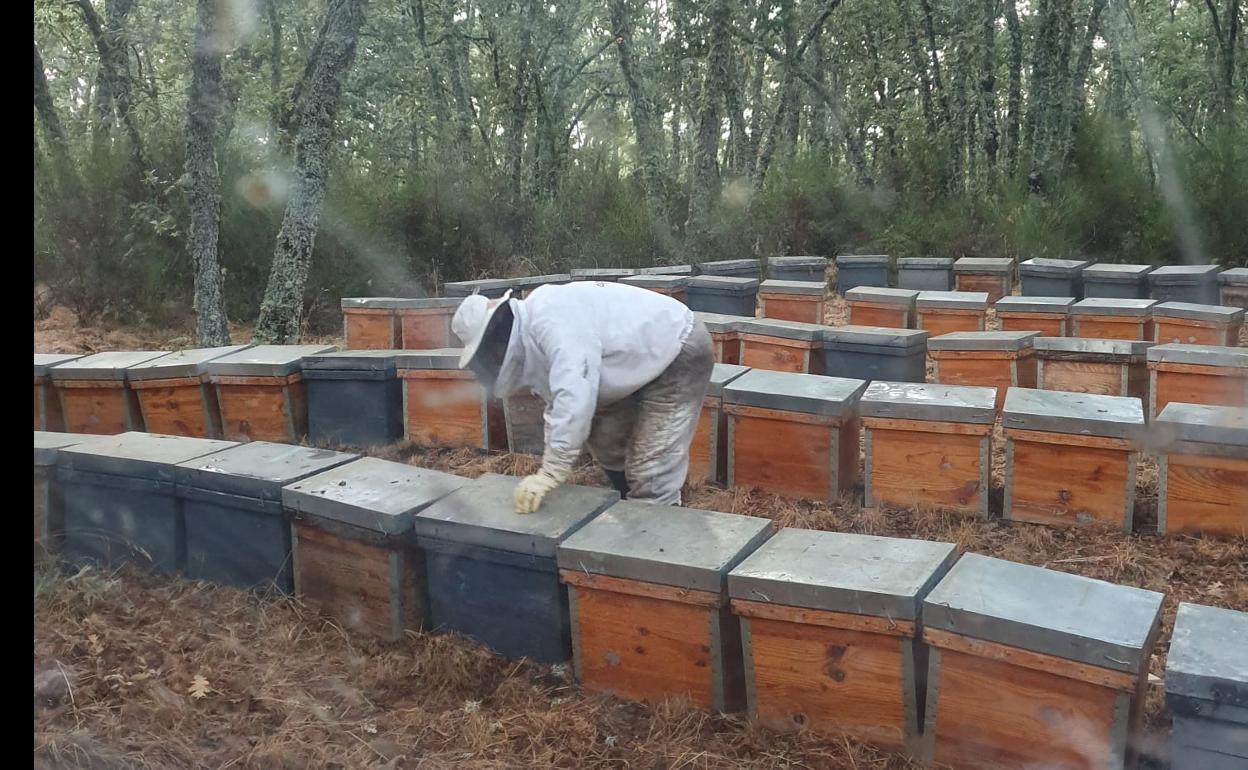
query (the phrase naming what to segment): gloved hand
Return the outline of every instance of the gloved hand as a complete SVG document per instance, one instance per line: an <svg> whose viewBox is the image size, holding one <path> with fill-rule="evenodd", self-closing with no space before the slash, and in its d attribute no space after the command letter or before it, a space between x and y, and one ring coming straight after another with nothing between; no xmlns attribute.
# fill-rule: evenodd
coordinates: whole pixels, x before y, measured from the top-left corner
<svg viewBox="0 0 1248 770"><path fill-rule="evenodd" d="M552 490L565 481L570 474L575 458L569 459L549 451L544 458L542 466L538 473L526 477L520 481L514 492L515 512L522 514L534 513L538 510L543 499Z"/></svg>

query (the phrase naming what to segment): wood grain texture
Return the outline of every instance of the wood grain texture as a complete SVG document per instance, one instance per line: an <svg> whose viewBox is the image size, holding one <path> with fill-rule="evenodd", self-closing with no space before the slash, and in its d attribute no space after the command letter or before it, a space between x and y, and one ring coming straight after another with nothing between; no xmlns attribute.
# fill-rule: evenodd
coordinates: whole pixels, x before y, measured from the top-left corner
<svg viewBox="0 0 1248 770"><path fill-rule="evenodd" d="M1237 346L1241 324L1214 321L1208 321L1171 318L1154 318L1154 340L1160 344L1175 343L1226 346Z"/></svg>
<svg viewBox="0 0 1248 770"><path fill-rule="evenodd" d="M737 332L712 332L711 335L715 353L715 362L725 364L740 364L740 341Z"/></svg>
<svg viewBox="0 0 1248 770"><path fill-rule="evenodd" d="M910 328L911 320L911 313L907 308L860 301L848 301L850 309L849 324L895 328Z"/></svg>
<svg viewBox="0 0 1248 770"><path fill-rule="evenodd" d="M759 292L759 300L763 318L820 324L824 323L825 300L823 296L791 295Z"/></svg>
<svg viewBox="0 0 1248 770"><path fill-rule="evenodd" d="M54 385L47 378L35 376L34 381L34 430L61 432L66 430L60 397Z"/></svg>
<svg viewBox="0 0 1248 770"><path fill-rule="evenodd" d="M430 370L400 370L399 375L403 382L404 413L405 417L404 433L407 440L425 446L468 447L486 449L493 443L490 436L483 435L483 409L487 409L482 389L469 372ZM503 420L500 414L494 422L502 424Z"/></svg>
<svg viewBox="0 0 1248 770"><path fill-rule="evenodd" d="M871 505L885 504L901 507L927 507L976 514L980 512L980 502L989 485L991 468L982 462L981 435L962 435L952 432L936 437L929 431L886 429L867 426L871 433L869 469L870 467ZM986 429L992 426L972 426Z"/></svg>
<svg viewBox="0 0 1248 770"><path fill-rule="evenodd" d="M729 459L731 483L739 487L754 487L789 496L829 501L840 491L848 490L856 483L858 474L858 422L856 417L844 423L823 418L817 421L810 415L755 409L728 404L723 408L728 415L731 444ZM834 440L839 435L839 451Z"/></svg>
<svg viewBox="0 0 1248 770"><path fill-rule="evenodd" d="M130 385L135 389L147 432L203 438L220 438L222 434L219 409L215 388L210 385L206 374L196 377L175 378L134 382Z"/></svg>
<svg viewBox="0 0 1248 770"><path fill-rule="evenodd" d="M1008 274L975 274L959 273L955 271L955 279L956 291L963 292L988 292L988 304L994 304L1002 297L1010 293L1011 282Z"/></svg>
<svg viewBox="0 0 1248 770"><path fill-rule="evenodd" d="M932 337L955 332L972 332L984 330L985 318L984 312L971 310L939 309L925 309L921 308L916 311L916 320L915 327L929 332Z"/></svg>
<svg viewBox="0 0 1248 770"><path fill-rule="evenodd" d="M821 626L888 636L911 637L915 636L916 624L912 621L791 606L760 601L732 599L731 606L734 613L742 617L781 621L803 625Z"/></svg>
<svg viewBox="0 0 1248 770"><path fill-rule="evenodd" d="M1147 368L1145 363L1126 364L1069 360L1044 360L1040 369L1041 375L1040 388L1048 390L1120 396L1147 397ZM1124 369L1126 376L1126 391L1123 386Z"/></svg>
<svg viewBox="0 0 1248 770"><path fill-rule="evenodd" d="M306 425L306 410L304 398L304 384L301 379L274 377L213 377L217 400L220 409L222 433L227 440L245 441L256 440L291 443L297 443L304 431L302 426Z"/></svg>
<svg viewBox="0 0 1248 770"><path fill-rule="evenodd" d="M400 328L399 344L395 346L410 350L429 350L460 346L460 342L453 334L450 327L450 322L456 308L425 308L423 309L400 309L397 316Z"/></svg>
<svg viewBox="0 0 1248 770"><path fill-rule="evenodd" d="M66 432L102 435L114 435L133 430L144 430L142 416L133 392L120 381L64 381L56 384Z"/></svg>
<svg viewBox="0 0 1248 770"><path fill-rule="evenodd" d="M1096 339L1141 340L1148 341L1153 339L1153 324L1151 320L1128 317L1083 315L1073 315L1074 337Z"/></svg>
<svg viewBox="0 0 1248 770"><path fill-rule="evenodd" d="M751 334L741 334L740 339L740 364L744 366L775 371L819 374L822 370L822 357L816 354L820 344L813 341L791 340L782 338Z"/></svg>
<svg viewBox="0 0 1248 770"><path fill-rule="evenodd" d="M1165 501L1166 513L1162 532L1205 533L1243 537L1248 536L1248 459L1180 454L1169 454L1166 460Z"/></svg>
<svg viewBox="0 0 1248 770"><path fill-rule="evenodd" d="M923 639L929 645L986 659L1009 663L1015 666L1125 692L1133 692L1140 678L1131 673L1089 665L1075 661L974 638L952 632L928 627L923 629Z"/></svg>
<svg viewBox="0 0 1248 770"><path fill-rule="evenodd" d="M1154 408L1151 416L1156 416L1167 404L1174 402L1211 405L1234 406L1248 406L1248 371L1223 367L1179 365L1158 363L1151 363L1148 368L1155 374L1152 398Z"/></svg>
<svg viewBox="0 0 1248 770"><path fill-rule="evenodd" d="M1041 336L1052 337L1066 337L1068 314L1044 313L1009 312L998 311L996 315L1002 331L1039 331Z"/></svg>
<svg viewBox="0 0 1248 770"><path fill-rule="evenodd" d="M719 456L724 452L718 452L712 442L713 433L712 428L720 419L720 399L708 396L704 400L690 448L690 459L686 483L693 484L715 483L718 479Z"/></svg>
<svg viewBox="0 0 1248 770"><path fill-rule="evenodd" d="M1126 493L1130 451L1126 449L1087 445L1093 437L1071 436L1071 440L1083 440L1085 445L1046 443L1027 437L1028 431L1012 431L1007 434L1007 443L1012 446L1012 455L1007 451L1007 504L1004 514L1006 519L1059 526L1095 522L1122 527L1128 516Z"/></svg>
<svg viewBox="0 0 1248 770"><path fill-rule="evenodd" d="M933 351L929 354L937 363L937 382L943 384L996 387L996 410L1001 411L1009 386L1034 388L1036 380L1036 361L1030 349L1021 352L991 351Z"/></svg>
<svg viewBox="0 0 1248 770"><path fill-rule="evenodd" d="M399 341L401 337L400 322L393 309L372 308L343 309L344 319L344 331L347 350L382 349L394 349L399 347Z"/></svg>
<svg viewBox="0 0 1248 770"><path fill-rule="evenodd" d="M710 608L717 608L724 605L726 601L724 594L621 578L572 569L559 569L560 581L569 585L646 598L650 598Z"/></svg>

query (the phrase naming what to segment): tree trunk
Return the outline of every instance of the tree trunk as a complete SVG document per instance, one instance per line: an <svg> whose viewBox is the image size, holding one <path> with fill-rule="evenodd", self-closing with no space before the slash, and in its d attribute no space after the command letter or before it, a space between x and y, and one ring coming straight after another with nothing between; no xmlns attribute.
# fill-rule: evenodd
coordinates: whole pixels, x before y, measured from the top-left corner
<svg viewBox="0 0 1248 770"><path fill-rule="evenodd" d="M981 22L981 72L980 89L981 97L979 123L982 135L985 170L990 177L996 167L999 144L999 134L996 116L996 99L995 95L996 59L995 33L996 21L999 11L999 0L984 0Z"/></svg>
<svg viewBox="0 0 1248 770"><path fill-rule="evenodd" d="M121 121L131 145L132 158L139 174L146 169L142 139L134 119L131 81L129 76L124 31L125 20L134 4L134 0L109 0L105 7L105 19L101 21L90 0L76 0L100 59L95 102L96 123L93 135L94 152L99 153L106 147L115 118Z"/></svg>
<svg viewBox="0 0 1248 770"><path fill-rule="evenodd" d="M426 68L428 95L433 114L435 127L439 132L449 126L449 108L443 84L440 62L431 49L428 41L425 5L423 0L412 0L410 9L415 27L416 36ZM461 135L455 149L461 152L466 150L465 137ZM445 137L440 135L439 138L445 141ZM414 120L419 119L417 115Z"/></svg>
<svg viewBox="0 0 1248 770"><path fill-rule="evenodd" d="M310 63L309 73L299 106L298 125L295 141L295 164L289 200L278 236L271 271L255 333L255 341L263 343L288 343L298 339L303 308L303 296L324 196L336 116L342 88L353 63L358 35L369 0L330 0L321 38L316 47L316 60Z"/></svg>
<svg viewBox="0 0 1248 770"><path fill-rule="evenodd" d="M532 34L533 18L536 13L536 0L526 0L520 5L519 36L515 68L515 82L511 108L511 125L508 134L508 167L511 178L513 195L518 197L522 191L523 156L525 144L525 129L527 121L529 81L528 65L532 52Z"/></svg>
<svg viewBox="0 0 1248 770"><path fill-rule="evenodd" d="M1007 104L1007 121L1005 135L1005 140L1008 168L1008 173L1012 176L1017 169L1020 147L1020 125L1022 109L1022 93L1021 89L1023 50L1021 27L1017 11L1016 0L1005 0L1007 27L1010 39L1009 58L1009 82Z"/></svg>
<svg viewBox="0 0 1248 770"><path fill-rule="evenodd" d="M44 141L52 161L57 183L70 192L76 191L79 186L66 133L50 92L45 70L38 45L34 44L34 105L40 120Z"/></svg>
<svg viewBox="0 0 1248 770"><path fill-rule="evenodd" d="M707 68L699 101L699 113L690 177L689 210L686 226L687 250L692 261L700 261L708 254L711 247L709 221L715 179L719 137L721 129L721 104L728 74L728 63L731 27L731 0L716 0L710 11L710 43Z"/></svg>
<svg viewBox="0 0 1248 770"><path fill-rule="evenodd" d="M661 117L657 112L648 80L640 70L633 47L630 13L625 0L610 0L611 23L620 67L629 95L630 110L636 137L638 161L645 193L653 215L658 221L666 222L666 199L663 182L663 160L661 130Z"/></svg>

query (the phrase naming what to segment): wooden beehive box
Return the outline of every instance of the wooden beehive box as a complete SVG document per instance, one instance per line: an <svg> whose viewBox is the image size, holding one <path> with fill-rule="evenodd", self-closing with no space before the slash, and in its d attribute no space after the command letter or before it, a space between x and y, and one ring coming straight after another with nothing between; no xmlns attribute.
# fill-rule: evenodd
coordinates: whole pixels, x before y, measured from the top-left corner
<svg viewBox="0 0 1248 770"><path fill-rule="evenodd" d="M727 573L773 533L770 519L626 501L617 503L565 540L558 548L559 577L568 587L572 621L573 660L576 677L586 689L608 692L627 699L656 703L668 698L686 699L694 705L723 712L741 710L745 699L739 627L731 614L726 587Z"/></svg>
<svg viewBox="0 0 1248 770"><path fill-rule="evenodd" d="M451 330L451 321L464 297L433 297L395 300L395 311L400 330L395 344L387 346L374 346L383 349L401 349L420 350L446 348L462 344ZM348 348L355 348L348 342Z"/></svg>
<svg viewBox="0 0 1248 770"><path fill-rule="evenodd" d="M955 545L948 543L785 528L763 544L728 574L732 609L740 618L749 714L767 728L779 731L812 729L918 756L926 692L927 654L919 636L921 602L958 557Z"/></svg>
<svg viewBox="0 0 1248 770"><path fill-rule="evenodd" d="M514 281L509 279L478 279L444 283L442 292L445 297L455 297L462 298L478 293L490 299L499 298L509 289L514 288Z"/></svg>
<svg viewBox="0 0 1248 770"><path fill-rule="evenodd" d="M1102 263L1088 266L1083 270L1084 298L1095 297L1129 299L1146 299L1148 295L1147 274L1153 270L1153 266L1140 264L1116 264Z"/></svg>
<svg viewBox="0 0 1248 770"><path fill-rule="evenodd" d="M1149 374L1149 417L1155 416L1171 402L1240 407L1248 406L1248 349L1235 347L1194 345L1169 343L1150 347L1147 354Z"/></svg>
<svg viewBox="0 0 1248 770"><path fill-rule="evenodd" d="M413 531L415 514L468 483L466 479L447 473L366 457L294 482L281 489L281 500L290 517L294 587L296 593L349 629L393 641L402 639L406 630L419 631L427 625L426 565L423 552L416 546Z"/></svg>
<svg viewBox="0 0 1248 770"><path fill-rule="evenodd" d="M221 418L215 389L209 381L207 362L250 347L246 344L221 347L190 349L170 353L125 369L128 386L136 395L146 432L204 438L223 438Z"/></svg>
<svg viewBox="0 0 1248 770"><path fill-rule="evenodd" d="M390 297L355 297L341 299L340 304L343 316L345 342L347 350L392 349L402 347L401 325L397 312L398 304L402 299Z"/></svg>
<svg viewBox="0 0 1248 770"><path fill-rule="evenodd" d="M1220 305L1248 309L1248 267L1240 267L1226 270L1218 274Z"/></svg>
<svg viewBox="0 0 1248 770"><path fill-rule="evenodd" d="M1001 331L1035 331L1044 337L1067 337L1069 332L1071 308L1076 301L1074 297L1052 296L1009 296L999 299L994 306L995 312Z"/></svg>
<svg viewBox="0 0 1248 770"><path fill-rule="evenodd" d="M645 289L677 299L683 303L687 301L688 276L668 275L658 275L646 274L644 275L626 276L618 281L619 283Z"/></svg>
<svg viewBox="0 0 1248 770"><path fill-rule="evenodd" d="M144 428L142 413L135 392L127 387L125 371L131 366L165 355L168 351L133 352L104 352L87 356L51 367L48 372L59 397L60 407L66 432L111 435Z"/></svg>
<svg viewBox="0 0 1248 770"><path fill-rule="evenodd" d="M131 563L162 572L182 571L185 564L185 526L175 486L175 466L182 462L236 446L235 442L130 432L58 449L57 472L63 495L64 525L63 554L67 563L76 566L92 563L109 568Z"/></svg>
<svg viewBox="0 0 1248 770"><path fill-rule="evenodd" d="M1105 340L1063 337L1037 337L1032 341L1037 370L1037 389L1147 398L1148 390L1147 351L1153 344L1149 342L1132 340Z"/></svg>
<svg viewBox="0 0 1248 770"><path fill-rule="evenodd" d="M1126 533L1132 530L1135 496L1138 443L1144 428L1143 407L1138 398L1011 388L1004 402L1003 421L1006 439L1005 497L1003 515L1010 520L1055 525L1098 523L1121 527Z"/></svg>
<svg viewBox="0 0 1248 770"><path fill-rule="evenodd" d="M827 327L821 325L769 319L747 319L738 324L740 347L740 362L742 366L769 370L821 374L822 370L822 348L823 334Z"/></svg>
<svg viewBox="0 0 1248 770"><path fill-rule="evenodd" d="M742 316L751 318L755 315L759 282L758 278L714 275L703 275L688 279L686 302L690 309L700 312Z"/></svg>
<svg viewBox="0 0 1248 770"><path fill-rule="evenodd" d="M953 269L954 259L939 257L904 257L896 259L897 269L897 287L921 291L951 291L954 286Z"/></svg>
<svg viewBox="0 0 1248 770"><path fill-rule="evenodd" d="M1165 681L1166 701L1172 716L1170 739L1170 761L1173 768L1201 768L1205 770L1240 770L1248 766L1248 646L1248 613L1193 604L1179 603L1166 664Z"/></svg>
<svg viewBox="0 0 1248 770"><path fill-rule="evenodd" d="M849 323L855 325L901 328L913 328L916 322L915 313L915 305L919 291L884 287L857 287L844 294L850 308Z"/></svg>
<svg viewBox="0 0 1248 770"><path fill-rule="evenodd" d="M1088 298L1071 305L1071 320L1072 336L1094 339L1111 339L1153 341L1154 336L1153 309L1158 303L1154 300L1143 299Z"/></svg>
<svg viewBox="0 0 1248 770"><path fill-rule="evenodd" d="M34 436L34 550L36 559L59 552L64 525L63 501L56 468L60 449L95 440L92 435L51 432L36 430Z"/></svg>
<svg viewBox="0 0 1248 770"><path fill-rule="evenodd" d="M1082 272L1093 263L1087 260L1054 259L1048 258L1032 258L1019 263L1018 270L1022 295L1032 297L1073 297L1080 300L1083 296Z"/></svg>
<svg viewBox="0 0 1248 770"><path fill-rule="evenodd" d="M723 387L748 371L749 367L727 364L715 364L712 373L689 452L690 458L687 479L690 484L708 483L713 484L724 484L726 480L727 452L727 418L722 408Z"/></svg>
<svg viewBox="0 0 1248 770"><path fill-rule="evenodd" d="M681 276L688 277L693 275L694 269L692 264L676 264L672 265L661 265L642 268L638 269L636 275L658 275Z"/></svg>
<svg viewBox="0 0 1248 770"><path fill-rule="evenodd" d="M926 377L926 346L929 332L916 330L852 325L826 328L823 335L823 373L836 376L849 376L870 380L922 382Z"/></svg>
<svg viewBox="0 0 1248 770"><path fill-rule="evenodd" d="M273 588L286 594L293 591L290 527L283 516L282 486L356 459L358 455L308 447L255 441L181 463L173 471L185 526L186 557L185 572L190 578L246 588Z"/></svg>
<svg viewBox="0 0 1248 770"><path fill-rule="evenodd" d="M622 268L609 267L605 268L583 268L573 269L570 274L571 280L577 281L617 282L624 278L637 275L637 270L632 268Z"/></svg>
<svg viewBox="0 0 1248 770"><path fill-rule="evenodd" d="M952 292L922 291L915 299L916 315L915 327L926 331L933 336L955 332L969 332L985 330L986 314L990 296L989 292L968 292L958 291Z"/></svg>
<svg viewBox="0 0 1248 770"><path fill-rule="evenodd" d="M1162 302L1152 308L1154 332L1153 340L1159 343L1177 343L1228 346L1237 346L1239 339L1240 330L1245 310L1235 307L1197 304L1178 302Z"/></svg>
<svg viewBox="0 0 1248 770"><path fill-rule="evenodd" d="M764 318L818 324L824 322L826 291L825 284L808 281L786 281L770 279L760 283L758 298L760 315Z"/></svg>
<svg viewBox="0 0 1248 770"><path fill-rule="evenodd" d="M1248 536L1248 409L1171 402L1156 417L1149 435L1155 443L1150 447L1158 456L1158 531L1162 533L1174 532L1198 532L1243 537Z"/></svg>
<svg viewBox="0 0 1248 770"><path fill-rule="evenodd" d="M928 353L934 360L933 382L949 385L967 385L997 388L997 409L1003 403L1007 389L1011 387L1035 388L1037 374L1032 341L1039 335L1035 332L1003 332L974 332L952 333L930 338L928 342Z"/></svg>
<svg viewBox="0 0 1248 770"><path fill-rule="evenodd" d="M1011 258L991 258L963 257L954 262L955 288L957 292L984 292L988 294L987 302L994 303L1003 297L1010 294L1013 285L1014 263Z"/></svg>
<svg viewBox="0 0 1248 770"><path fill-rule="evenodd" d="M307 404L307 436L313 443L361 447L389 445L403 439L402 383L397 376L397 362L402 350L363 350L359 351L332 351L306 356L302 365Z"/></svg>
<svg viewBox="0 0 1248 770"><path fill-rule="evenodd" d="M563 285L571 282L572 278L570 274L550 274L511 279L510 286L519 298L524 298L540 287L546 285Z"/></svg>
<svg viewBox="0 0 1248 770"><path fill-rule="evenodd" d="M752 370L724 386L723 407L728 419L728 441L727 482L730 487L756 487L774 493L830 502L857 483L859 464L859 425L858 400L868 384L863 380L795 373Z"/></svg>
<svg viewBox="0 0 1248 770"><path fill-rule="evenodd" d="M883 505L951 510L987 517L991 470L991 436L996 413L996 393L995 388L877 381L870 384L859 403L865 437L864 458L865 506Z"/></svg>
<svg viewBox="0 0 1248 770"><path fill-rule="evenodd" d="M409 352L397 358L397 373L403 388L404 437L409 441L424 446L468 447L486 450L507 448L505 416L501 402L490 398L471 372L459 368L460 348Z"/></svg>
<svg viewBox="0 0 1248 770"><path fill-rule="evenodd" d="M542 456L545 446L545 413L546 405L541 397L531 392L521 392L502 398L508 451Z"/></svg>
<svg viewBox="0 0 1248 770"><path fill-rule="evenodd" d="M61 410L60 398L51 381L48 371L51 367L81 358L81 354L56 354L34 353L34 430L56 432L65 430L64 420Z"/></svg>
<svg viewBox="0 0 1248 770"><path fill-rule="evenodd" d="M838 294L844 295L850 290L859 286L889 287L893 283L893 263L890 255L839 255L835 257L836 270L836 290Z"/></svg>
<svg viewBox="0 0 1248 770"><path fill-rule="evenodd" d="M1205 265L1168 265L1160 267L1148 273L1149 296L1153 299L1162 302L1174 301L1210 305L1215 305L1219 301L1218 281L1217 277L1221 270L1218 265L1207 264Z"/></svg>
<svg viewBox="0 0 1248 770"><path fill-rule="evenodd" d="M761 262L756 259L732 259L704 262L698 263L698 271L701 275L710 276L723 276L753 279L761 279Z"/></svg>
<svg viewBox="0 0 1248 770"><path fill-rule="evenodd" d="M739 327L742 322L752 320L753 316L741 316L702 312L694 312L695 318L702 322L710 335L713 343L716 362L726 364L740 364L740 347Z"/></svg>
<svg viewBox="0 0 1248 770"><path fill-rule="evenodd" d="M827 278L828 258L813 256L778 256L768 258L766 266L768 280L818 283L822 286L826 286Z"/></svg>
<svg viewBox="0 0 1248 770"><path fill-rule="evenodd" d="M207 362L208 378L215 388L225 438L233 440L259 440L296 443L306 434L307 420L306 391L302 370L302 357L336 350L333 345L259 345Z"/></svg>
<svg viewBox="0 0 1248 770"><path fill-rule="evenodd" d="M466 634L508 658L530 658L541 663L556 663L571 658L571 627L567 591L559 579L555 556L557 545L620 499L616 491L565 484L548 493L536 514L516 515L513 497L518 478L487 473L417 513L414 525L418 543L425 553L431 624L436 628Z"/></svg>
<svg viewBox="0 0 1248 770"><path fill-rule="evenodd" d="M929 647L924 757L928 763L980 770L1028 770L1041 767L1084 770L1133 767L1134 732L1142 723L1149 662L1160 629L1162 593L967 553L926 597L922 607L923 638Z"/></svg>

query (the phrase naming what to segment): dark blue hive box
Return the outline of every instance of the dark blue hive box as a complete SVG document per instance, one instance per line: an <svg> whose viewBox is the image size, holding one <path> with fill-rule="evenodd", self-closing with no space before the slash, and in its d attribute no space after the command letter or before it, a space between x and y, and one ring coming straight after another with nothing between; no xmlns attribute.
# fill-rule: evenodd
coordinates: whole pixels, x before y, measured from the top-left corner
<svg viewBox="0 0 1248 770"><path fill-rule="evenodd" d="M396 376L396 357L404 352L397 350L358 350L311 355L303 358L303 375L306 386L309 440L313 442L362 447L387 445L403 439L402 383Z"/></svg>
<svg viewBox="0 0 1248 770"><path fill-rule="evenodd" d="M1180 602L1177 612L1165 674L1166 702L1173 715L1170 758L1173 768L1201 768L1207 770L1242 770L1248 767L1248 643L1248 613Z"/></svg>

